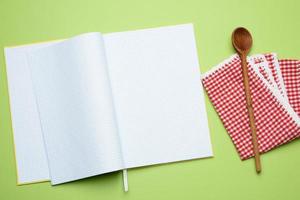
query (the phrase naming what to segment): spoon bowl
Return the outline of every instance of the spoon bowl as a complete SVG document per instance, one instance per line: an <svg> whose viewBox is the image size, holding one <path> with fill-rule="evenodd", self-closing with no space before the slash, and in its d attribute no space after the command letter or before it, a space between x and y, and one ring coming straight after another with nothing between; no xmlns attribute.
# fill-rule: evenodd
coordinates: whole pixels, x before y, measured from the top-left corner
<svg viewBox="0 0 300 200"><path fill-rule="evenodd" d="M248 54L252 46L252 37L250 33L246 28L240 27L234 30L232 34L232 43L234 47L239 54Z"/></svg>

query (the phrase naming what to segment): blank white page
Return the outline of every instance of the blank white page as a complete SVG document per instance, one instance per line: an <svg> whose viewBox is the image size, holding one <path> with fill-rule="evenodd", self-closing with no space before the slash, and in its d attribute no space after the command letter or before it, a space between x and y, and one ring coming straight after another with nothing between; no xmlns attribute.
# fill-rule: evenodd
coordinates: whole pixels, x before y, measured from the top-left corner
<svg viewBox="0 0 300 200"><path fill-rule="evenodd" d="M104 35L105 48L115 105L124 161L127 168L206 157L212 156L212 152L203 92L202 88L193 28L192 24L182 25L126 32L114 33Z"/></svg>
<svg viewBox="0 0 300 200"><path fill-rule="evenodd" d="M122 169L123 165L114 111L103 46L103 41L100 33L89 33L29 53L30 68L32 73L32 78L38 106L48 160L51 180L51 184L58 184L100 174Z"/></svg>
<svg viewBox="0 0 300 200"><path fill-rule="evenodd" d="M42 43L30 45L5 48L6 69L7 73L10 102L10 107L14 140L17 171L17 178L18 184L22 184L47 180L49 180L49 173L43 140L41 127L35 98L27 60L26 53L31 50L47 46L53 44L53 42L48 43Z"/></svg>

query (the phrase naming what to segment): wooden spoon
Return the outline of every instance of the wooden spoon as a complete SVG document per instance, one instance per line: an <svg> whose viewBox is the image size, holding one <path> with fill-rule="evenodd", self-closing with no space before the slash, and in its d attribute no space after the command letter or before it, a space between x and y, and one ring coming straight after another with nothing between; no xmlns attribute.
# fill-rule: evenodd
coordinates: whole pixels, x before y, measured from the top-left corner
<svg viewBox="0 0 300 200"><path fill-rule="evenodd" d="M254 155L255 153L255 160L256 172L259 173L261 172L261 166L260 157L257 139L255 122L253 110L251 97L249 84L248 69L246 59L247 55L249 52L252 46L252 37L249 31L242 27L238 27L240 28L235 29L232 34L232 43L234 47L239 55L241 60L243 77L247 105L248 113L250 121L250 125L252 136Z"/></svg>

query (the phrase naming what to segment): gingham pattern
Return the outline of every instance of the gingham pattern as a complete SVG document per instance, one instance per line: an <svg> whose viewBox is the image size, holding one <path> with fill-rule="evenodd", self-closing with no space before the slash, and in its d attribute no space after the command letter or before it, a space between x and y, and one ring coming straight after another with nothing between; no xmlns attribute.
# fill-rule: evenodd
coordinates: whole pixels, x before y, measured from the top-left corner
<svg viewBox="0 0 300 200"><path fill-rule="evenodd" d="M261 54L250 57L249 60L251 61L252 67L257 68L258 72L263 76L274 89L278 90L282 97L283 96L288 102L288 99L282 76L280 69L279 64L276 53L270 53L268 54Z"/></svg>
<svg viewBox="0 0 300 200"><path fill-rule="evenodd" d="M289 102L295 111L300 116L300 60L284 59L279 61L280 67L284 81L285 86L287 91Z"/></svg>
<svg viewBox="0 0 300 200"><path fill-rule="evenodd" d="M275 70L272 68L270 67L274 65L273 63L273 59L269 60L267 58L265 55L256 55L254 56L249 58L251 65L255 71L263 76L263 77L271 87L277 90L281 93L279 85L279 82L277 77L277 73L274 73Z"/></svg>
<svg viewBox="0 0 300 200"><path fill-rule="evenodd" d="M286 87L285 87L282 75L279 62L278 63L277 55L274 53L270 53L268 54L264 54L265 57L267 61L272 72L272 74L274 78L276 84L282 96L288 101L287 93L286 91Z"/></svg>
<svg viewBox="0 0 300 200"><path fill-rule="evenodd" d="M203 75L202 80L204 86L211 101L220 117L238 152L242 160L247 159L253 156L253 149L251 133L246 105L246 100L243 83L241 63L239 57L235 55L219 65L211 71ZM274 91L271 91L271 87L267 87L268 81L263 82L263 76L259 77L252 67L248 65L250 82L251 98L252 96L254 114L260 153L266 152L274 148L279 145L286 143L300 136L300 127L292 116L278 99L278 95L274 96ZM284 105L288 107L290 105Z"/></svg>

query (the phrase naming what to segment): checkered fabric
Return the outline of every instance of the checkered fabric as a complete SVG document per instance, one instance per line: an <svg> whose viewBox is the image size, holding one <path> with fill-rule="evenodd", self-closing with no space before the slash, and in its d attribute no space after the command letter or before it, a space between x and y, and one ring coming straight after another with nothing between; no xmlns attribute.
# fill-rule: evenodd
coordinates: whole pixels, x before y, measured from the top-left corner
<svg viewBox="0 0 300 200"><path fill-rule="evenodd" d="M284 59L279 61L280 68L281 70L288 96L289 102L295 111L300 116L300 60Z"/></svg>
<svg viewBox="0 0 300 200"><path fill-rule="evenodd" d="M242 160L244 160L254 156L253 149L251 132L249 122L248 112L246 106L246 99L243 82L241 62L238 56L234 55L213 69L202 76L202 81L205 88L210 99L222 121L236 148ZM288 102L284 99L280 83L279 79L277 80L273 77L275 83L271 84L271 79L266 79L266 75L258 68L258 72L254 67L263 62L255 56L248 59L248 63L250 83L250 88L253 105L254 114L257 131L257 135L260 153L266 152L280 145L288 142L300 136L300 120ZM274 55L266 54L264 60L266 60L270 69L276 69L269 64L276 63ZM294 79L289 78L291 86L288 91L292 91L295 96L294 89ZM290 72L285 72L286 77L291 77Z"/></svg>
<svg viewBox="0 0 300 200"><path fill-rule="evenodd" d="M271 54L264 54L264 56L266 59L268 63L268 65L272 73L272 75L277 86L277 88L280 92L283 97L288 101L287 93L286 90L283 79L282 74L280 68L279 61L278 63L277 55L273 53L269 53Z"/></svg>

